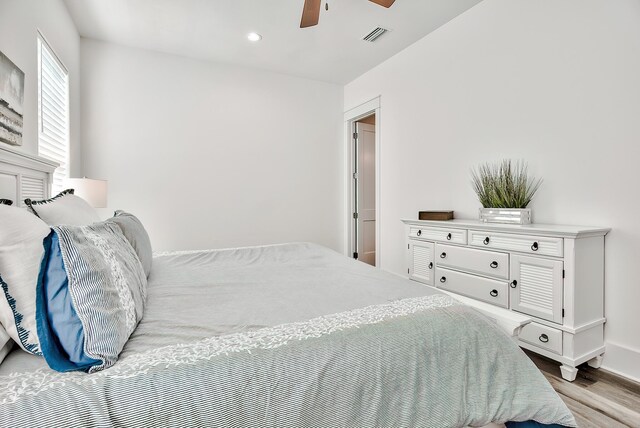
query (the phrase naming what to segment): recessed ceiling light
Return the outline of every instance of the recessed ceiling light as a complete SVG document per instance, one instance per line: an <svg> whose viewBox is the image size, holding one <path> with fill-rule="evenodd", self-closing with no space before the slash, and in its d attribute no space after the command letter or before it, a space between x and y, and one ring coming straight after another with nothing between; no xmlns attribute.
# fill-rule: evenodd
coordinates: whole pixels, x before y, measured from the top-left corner
<svg viewBox="0 0 640 428"><path fill-rule="evenodd" d="M262 38L263 37L259 34L254 32L252 32L246 35L249 41L256 42L261 40Z"/></svg>

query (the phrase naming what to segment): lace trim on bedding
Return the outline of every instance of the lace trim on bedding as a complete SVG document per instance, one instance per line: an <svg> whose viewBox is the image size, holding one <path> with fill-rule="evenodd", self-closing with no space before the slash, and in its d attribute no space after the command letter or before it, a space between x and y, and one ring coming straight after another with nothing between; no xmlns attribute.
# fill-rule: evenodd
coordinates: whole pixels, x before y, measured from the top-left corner
<svg viewBox="0 0 640 428"><path fill-rule="evenodd" d="M243 352L251 353L254 349L274 349L285 345L291 341L317 338L336 332L367 325L376 324L386 320L432 309L449 307L462 304L443 294L423 297L404 299L387 303L320 317L304 322L290 323L258 330L208 338L194 343L173 345L158 348L124 358L111 368L92 374L77 372L61 373L42 368L32 372L16 373L0 377L0 404L10 404L25 396L34 396L43 391L71 384L81 385L96 384L101 378L123 379L145 374L152 368L158 366L165 368L196 363L222 355Z"/></svg>

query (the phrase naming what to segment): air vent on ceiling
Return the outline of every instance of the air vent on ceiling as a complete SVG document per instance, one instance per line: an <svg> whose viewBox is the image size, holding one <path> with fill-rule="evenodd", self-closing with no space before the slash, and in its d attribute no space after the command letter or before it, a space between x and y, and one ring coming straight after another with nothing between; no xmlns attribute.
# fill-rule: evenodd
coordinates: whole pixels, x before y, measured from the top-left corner
<svg viewBox="0 0 640 428"><path fill-rule="evenodd" d="M369 42L373 42L388 31L388 30L381 27L377 27L368 34L361 39Z"/></svg>

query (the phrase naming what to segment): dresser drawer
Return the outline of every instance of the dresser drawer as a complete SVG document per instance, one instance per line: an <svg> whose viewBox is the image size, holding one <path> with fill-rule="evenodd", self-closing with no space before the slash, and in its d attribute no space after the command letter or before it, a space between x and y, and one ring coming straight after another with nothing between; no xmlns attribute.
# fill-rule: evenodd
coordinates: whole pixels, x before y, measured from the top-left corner
<svg viewBox="0 0 640 428"><path fill-rule="evenodd" d="M505 279L509 279L509 254L492 251L488 251L442 244L436 244L436 249L435 260L437 265L447 267L453 268L489 276Z"/></svg>
<svg viewBox="0 0 640 428"><path fill-rule="evenodd" d="M437 287L496 305L504 308L508 308L508 283L505 281L494 280L441 268L436 268L436 272L435 283Z"/></svg>
<svg viewBox="0 0 640 428"><path fill-rule="evenodd" d="M410 229L409 237L413 238L444 242L449 242L459 244L467 244L467 229L448 229L444 228L424 227L411 226Z"/></svg>
<svg viewBox="0 0 640 428"><path fill-rule="evenodd" d="M484 248L499 249L514 251L531 254L536 254L559 257L563 256L563 238L541 237L530 235L520 235L471 230L469 232L469 241L470 245Z"/></svg>
<svg viewBox="0 0 640 428"><path fill-rule="evenodd" d="M562 353L562 331L556 329L532 322L523 327L519 335L519 339L523 341L555 353L561 355Z"/></svg>

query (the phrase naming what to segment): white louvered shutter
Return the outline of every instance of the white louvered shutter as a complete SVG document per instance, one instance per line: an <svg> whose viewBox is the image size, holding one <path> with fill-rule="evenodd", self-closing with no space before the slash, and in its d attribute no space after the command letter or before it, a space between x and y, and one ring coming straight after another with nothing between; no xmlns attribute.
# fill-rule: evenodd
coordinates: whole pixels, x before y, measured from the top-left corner
<svg viewBox="0 0 640 428"><path fill-rule="evenodd" d="M69 79L67 70L44 39L38 35L38 61L39 67L38 80L39 106L38 110L39 130L39 154L55 161L61 165L53 173L52 195L63 190L64 180L69 174Z"/></svg>

